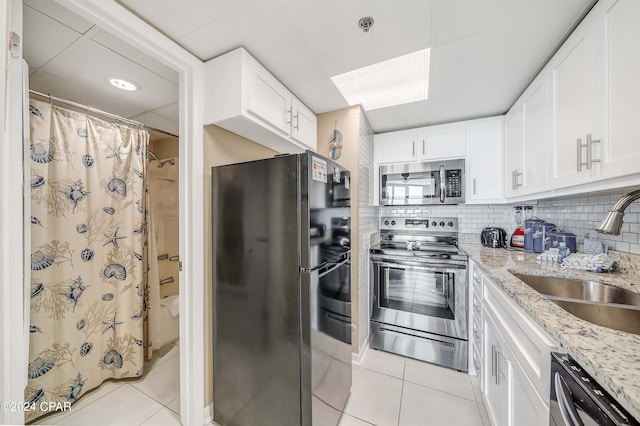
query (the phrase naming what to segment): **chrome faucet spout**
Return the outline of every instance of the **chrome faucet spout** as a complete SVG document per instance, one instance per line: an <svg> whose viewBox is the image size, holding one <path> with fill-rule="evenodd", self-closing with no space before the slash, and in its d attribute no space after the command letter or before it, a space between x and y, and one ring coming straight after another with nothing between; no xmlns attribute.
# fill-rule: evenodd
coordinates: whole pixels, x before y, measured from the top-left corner
<svg viewBox="0 0 640 426"><path fill-rule="evenodd" d="M636 190L622 196L608 213L600 224L596 229L596 232L608 234L619 235L621 229L624 212L629 205L640 198L640 190Z"/></svg>

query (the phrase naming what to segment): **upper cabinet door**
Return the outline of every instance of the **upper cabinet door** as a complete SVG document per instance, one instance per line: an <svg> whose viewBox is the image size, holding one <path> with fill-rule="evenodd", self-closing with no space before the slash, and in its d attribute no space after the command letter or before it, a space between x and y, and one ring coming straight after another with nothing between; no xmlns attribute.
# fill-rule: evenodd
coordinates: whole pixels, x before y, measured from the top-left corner
<svg viewBox="0 0 640 426"><path fill-rule="evenodd" d="M640 121L638 117L638 102L640 98L640 85L638 81L640 74L640 0L601 0L592 12L595 16L596 64L596 106L598 110L596 121L596 136L602 139L603 178L618 177L640 172Z"/></svg>
<svg viewBox="0 0 640 426"><path fill-rule="evenodd" d="M448 158L457 158L466 157L467 153L467 146L468 126L466 122L434 126L425 128L418 133L418 159L427 161Z"/></svg>
<svg viewBox="0 0 640 426"><path fill-rule="evenodd" d="M313 113L296 98L292 98L291 101L290 115L291 127L291 138L307 146L314 151L317 149L317 118Z"/></svg>
<svg viewBox="0 0 640 426"><path fill-rule="evenodd" d="M504 170L505 198L514 197L522 194L524 170L524 129L523 106L522 102L518 101L505 117L505 147Z"/></svg>
<svg viewBox="0 0 640 426"><path fill-rule="evenodd" d="M549 170L551 129L550 116L549 87L546 73L541 73L532 83L522 96L523 131L524 143L523 149L524 159L524 174L521 180L524 184L524 193L529 194L537 193L547 189L547 179Z"/></svg>
<svg viewBox="0 0 640 426"><path fill-rule="evenodd" d="M383 164L415 161L418 157L418 153L417 132L414 130L402 131L380 134L374 136L374 162L377 164Z"/></svg>
<svg viewBox="0 0 640 426"><path fill-rule="evenodd" d="M588 161L599 157L599 148L587 144L587 134L596 139L593 135L595 115L594 98L594 71L595 65L592 15L588 15L553 57L548 66L552 88L552 142L553 160L551 178L552 189L575 185L588 181L595 164Z"/></svg>
<svg viewBox="0 0 640 426"><path fill-rule="evenodd" d="M503 201L503 172L502 168L503 160L503 136L504 116L471 121L469 125L469 132L468 155L466 165L468 180L466 198L466 203L475 203L498 202Z"/></svg>
<svg viewBox="0 0 640 426"><path fill-rule="evenodd" d="M245 94L246 109L248 113L256 117L283 135L288 136L290 128L290 118L289 104L291 97L290 92L274 77L265 69L256 62L250 61L246 71L247 87Z"/></svg>

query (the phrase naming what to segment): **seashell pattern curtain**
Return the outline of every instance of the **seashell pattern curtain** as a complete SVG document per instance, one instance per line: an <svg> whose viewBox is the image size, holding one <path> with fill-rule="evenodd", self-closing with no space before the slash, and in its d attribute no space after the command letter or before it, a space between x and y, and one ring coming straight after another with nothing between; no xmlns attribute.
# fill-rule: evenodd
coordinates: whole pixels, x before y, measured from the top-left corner
<svg viewBox="0 0 640 426"><path fill-rule="evenodd" d="M32 99L30 103L31 157L31 306L28 384L25 390L25 400L39 407L41 402L75 402L85 393L108 379L134 377L142 374L145 355L146 327L146 292L145 159L149 136L147 132L118 125ZM26 412L25 422L44 414L36 410Z"/></svg>

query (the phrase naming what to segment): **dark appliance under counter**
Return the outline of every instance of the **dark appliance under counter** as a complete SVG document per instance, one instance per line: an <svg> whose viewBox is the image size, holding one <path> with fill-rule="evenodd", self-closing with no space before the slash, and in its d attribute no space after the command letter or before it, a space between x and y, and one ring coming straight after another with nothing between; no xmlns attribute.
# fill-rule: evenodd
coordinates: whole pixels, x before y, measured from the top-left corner
<svg viewBox="0 0 640 426"><path fill-rule="evenodd" d="M550 407L550 413L549 426L585 426L600 425L607 426L636 425L640 424L623 408L569 355L558 353L551 353Z"/></svg>

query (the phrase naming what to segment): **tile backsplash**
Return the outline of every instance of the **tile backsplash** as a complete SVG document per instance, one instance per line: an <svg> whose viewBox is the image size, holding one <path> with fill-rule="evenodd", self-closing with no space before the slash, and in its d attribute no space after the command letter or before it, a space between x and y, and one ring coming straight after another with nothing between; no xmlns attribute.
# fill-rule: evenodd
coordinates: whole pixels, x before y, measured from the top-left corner
<svg viewBox="0 0 640 426"><path fill-rule="evenodd" d="M578 235L578 242L582 242L584 234L589 233L591 237L608 241L610 248L622 252L640 254L640 201L631 204L625 213L622 230L619 236L600 234L595 231L596 227L604 217L606 212L616 203L623 194L591 196L551 200L543 200L534 205L533 213L536 217L555 224L564 230ZM479 243L479 236L482 229L486 226L498 226L504 228L510 236L517 226L513 205L477 205L463 204L454 206L428 206L382 207L378 208L378 217L387 216L403 216L416 217L425 216L444 217L449 216L458 218L460 237L461 242L472 243Z"/></svg>

